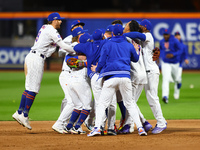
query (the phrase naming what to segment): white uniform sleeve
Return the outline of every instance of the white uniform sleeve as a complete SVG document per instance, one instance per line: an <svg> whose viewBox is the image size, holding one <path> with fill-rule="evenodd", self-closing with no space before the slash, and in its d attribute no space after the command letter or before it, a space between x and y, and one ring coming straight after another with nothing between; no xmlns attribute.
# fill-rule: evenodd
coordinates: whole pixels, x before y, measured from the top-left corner
<svg viewBox="0 0 200 150"><path fill-rule="evenodd" d="M60 45L60 49L61 47L64 51L65 50L70 53L74 53L75 52L73 48L75 46L65 44L62 40L61 40L56 43L59 47Z"/></svg>

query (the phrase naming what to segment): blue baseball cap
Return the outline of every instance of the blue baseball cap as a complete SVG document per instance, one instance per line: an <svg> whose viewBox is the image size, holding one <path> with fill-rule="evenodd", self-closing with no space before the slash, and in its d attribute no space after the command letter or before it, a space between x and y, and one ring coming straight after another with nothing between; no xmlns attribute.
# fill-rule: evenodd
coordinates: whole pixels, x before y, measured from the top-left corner
<svg viewBox="0 0 200 150"><path fill-rule="evenodd" d="M55 12L53 13L52 13L48 16L47 20L49 21L58 20L66 19L64 17L60 17L59 13Z"/></svg>
<svg viewBox="0 0 200 150"><path fill-rule="evenodd" d="M175 36L178 35L180 35L180 32L175 32Z"/></svg>
<svg viewBox="0 0 200 150"><path fill-rule="evenodd" d="M87 31L89 30L84 30L80 27L77 28L75 28L72 32L72 36L74 37L86 32Z"/></svg>
<svg viewBox="0 0 200 150"><path fill-rule="evenodd" d="M165 28L163 32L163 34L170 34L170 30L166 28Z"/></svg>
<svg viewBox="0 0 200 150"><path fill-rule="evenodd" d="M109 25L106 29L106 31L112 32L113 30L113 25Z"/></svg>
<svg viewBox="0 0 200 150"><path fill-rule="evenodd" d="M102 40L102 39L104 35L103 31L101 29L97 29L93 32L92 37L95 41L96 40Z"/></svg>
<svg viewBox="0 0 200 150"><path fill-rule="evenodd" d="M91 35L88 33L84 33L86 34L81 35L79 39L80 44L81 43L85 43L90 41L91 39Z"/></svg>
<svg viewBox="0 0 200 150"><path fill-rule="evenodd" d="M124 29L121 24L115 24L113 27L113 34L116 35L122 35L123 33L123 29Z"/></svg>
<svg viewBox="0 0 200 150"><path fill-rule="evenodd" d="M146 19L145 19L141 21L140 24L142 26L146 27L146 29L150 31L152 27L152 25L150 21Z"/></svg>
<svg viewBox="0 0 200 150"><path fill-rule="evenodd" d="M80 25L84 26L85 24L85 23L79 20L76 20L72 22L71 25L71 30L74 26L78 25Z"/></svg>

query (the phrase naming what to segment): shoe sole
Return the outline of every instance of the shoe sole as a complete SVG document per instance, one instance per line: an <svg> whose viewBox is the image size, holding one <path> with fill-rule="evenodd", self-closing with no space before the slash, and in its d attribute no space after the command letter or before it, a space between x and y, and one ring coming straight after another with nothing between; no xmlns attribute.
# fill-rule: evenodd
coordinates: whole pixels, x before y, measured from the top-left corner
<svg viewBox="0 0 200 150"><path fill-rule="evenodd" d="M17 119L13 116L11 117L16 121L21 125L22 125L21 121Z"/></svg>
<svg viewBox="0 0 200 150"><path fill-rule="evenodd" d="M86 133L81 132L71 131L71 134L82 134L80 135L85 134L87 133L85 132Z"/></svg>
<svg viewBox="0 0 200 150"><path fill-rule="evenodd" d="M61 134L64 134L63 131L61 132L57 129L52 127L53 130Z"/></svg>

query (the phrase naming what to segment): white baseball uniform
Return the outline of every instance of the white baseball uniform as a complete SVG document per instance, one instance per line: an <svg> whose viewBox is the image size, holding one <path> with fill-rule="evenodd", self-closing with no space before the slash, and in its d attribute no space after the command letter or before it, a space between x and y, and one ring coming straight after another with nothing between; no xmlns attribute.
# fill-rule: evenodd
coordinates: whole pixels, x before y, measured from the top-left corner
<svg viewBox="0 0 200 150"><path fill-rule="evenodd" d="M26 90L31 91L37 93L39 93L41 82L44 70L44 62L46 58L46 57L50 57L53 52L55 52L56 48L56 46L55 44L62 41L62 40L59 33L57 31L52 25L43 25L38 33L34 44L32 48L31 49L30 53L26 56L25 61L25 65L27 68L26 82L25 84Z"/></svg>
<svg viewBox="0 0 200 150"><path fill-rule="evenodd" d="M142 42L143 52L143 58L147 74L148 83L144 86L145 91L147 100L156 120L157 120L157 127L163 128L166 127L166 121L164 117L163 116L159 100L158 93L159 75L159 70L158 66L155 61L154 62L152 58L153 56L153 52L152 52L154 48L154 40L150 32L144 33L146 36L146 41Z"/></svg>

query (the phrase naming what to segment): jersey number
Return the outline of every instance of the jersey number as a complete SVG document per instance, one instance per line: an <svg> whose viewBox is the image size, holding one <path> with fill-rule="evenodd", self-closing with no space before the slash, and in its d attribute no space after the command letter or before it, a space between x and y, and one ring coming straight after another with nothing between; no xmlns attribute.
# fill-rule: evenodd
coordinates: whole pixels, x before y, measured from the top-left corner
<svg viewBox="0 0 200 150"><path fill-rule="evenodd" d="M36 38L36 42L37 42L41 33L41 31L39 31L37 37Z"/></svg>

